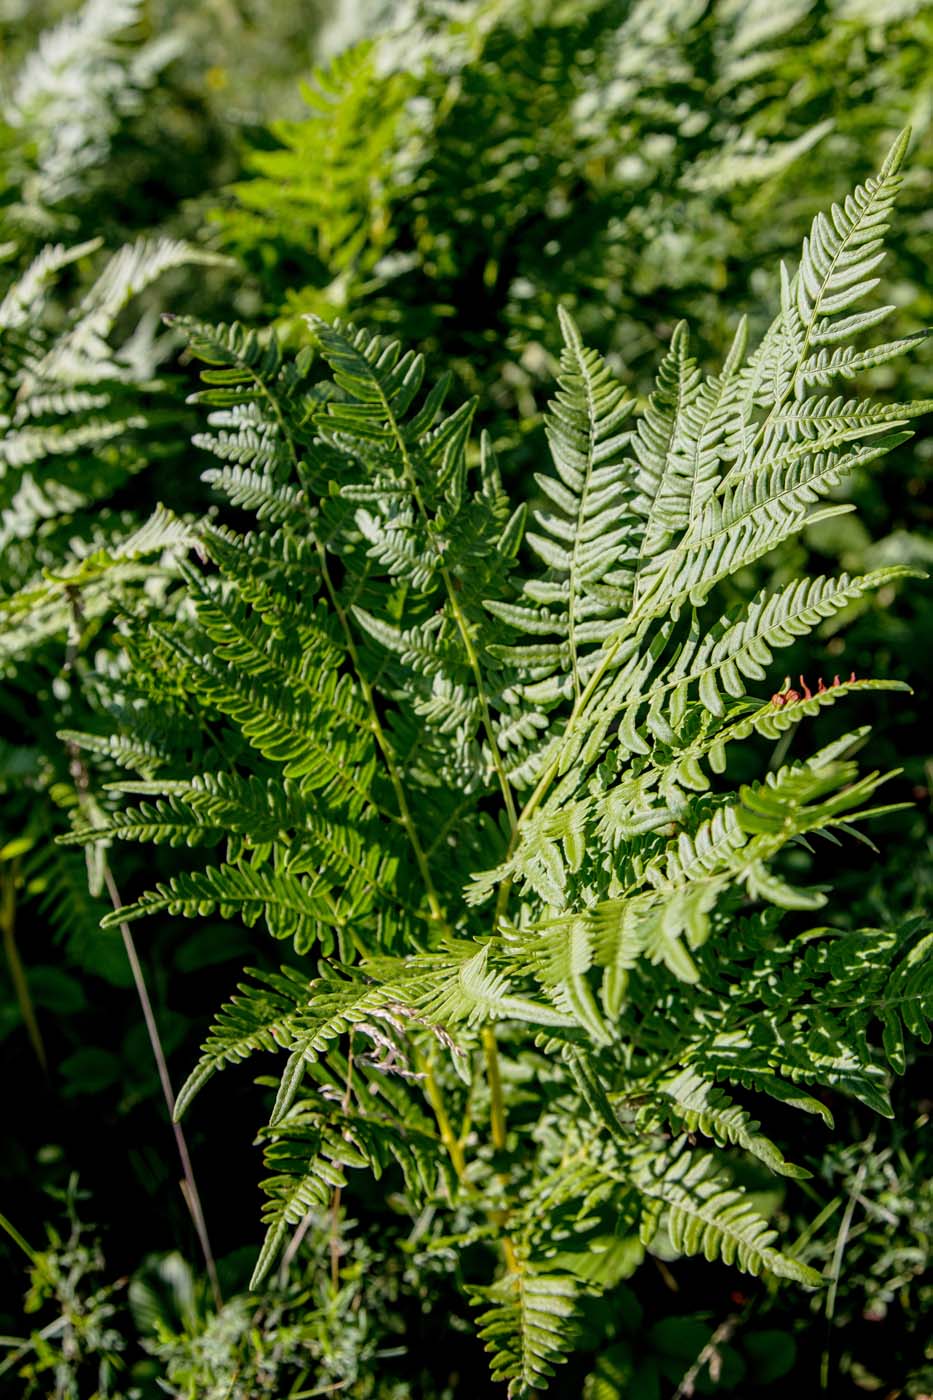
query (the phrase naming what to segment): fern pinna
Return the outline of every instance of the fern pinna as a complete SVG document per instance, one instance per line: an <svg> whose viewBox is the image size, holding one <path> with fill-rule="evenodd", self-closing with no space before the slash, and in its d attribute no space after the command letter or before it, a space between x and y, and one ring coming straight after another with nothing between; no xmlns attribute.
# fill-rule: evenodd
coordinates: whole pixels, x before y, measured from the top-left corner
<svg viewBox="0 0 933 1400"><path fill-rule="evenodd" d="M850 342L886 312L855 309L872 285L908 139L902 134L877 175L814 223L795 273L782 268L780 312L752 352L743 325L719 374L702 375L678 326L642 412L565 314L559 388L546 420L554 471L540 473L530 522L507 499L490 441L471 442L472 402L444 413L447 379L427 387L422 358L362 329L311 319L314 346L289 357L272 336L177 321L204 370L212 485L257 521L248 533L205 520L188 578L190 612L126 635L138 690L204 729L207 760L197 774L171 734L144 779L110 783L107 824L75 833L77 841L153 841L218 851L143 894L122 915L240 916L317 960L253 974L221 1012L177 1106L181 1113L213 1073L262 1050L285 1056L266 1141L268 1231L256 1278L309 1213L326 1214L358 1170L399 1172L409 1209L447 1206L448 1237L499 1249L498 1275L467 1280L496 1377L516 1396L541 1387L572 1346L580 1301L630 1275L661 1231L667 1248L815 1285L820 1277L781 1242L729 1165L745 1154L787 1179L805 1176L761 1126L770 1099L830 1118L818 1090L835 1089L888 1114L887 1074L904 1066L903 1032L930 1038L926 927L845 931L806 918L828 904L825 890L792 882L782 852L816 837L854 839L863 820L892 809L875 797L885 775L855 771L862 727L741 784L729 775L736 747L771 740L858 692L898 686L855 677L805 695L779 683L775 655L871 590L909 575L897 566L859 577L799 578L723 610L753 563L808 524L846 510L836 490L851 471L884 456L928 403L889 405L834 393L836 383L909 348L905 341L856 350Z"/></svg>

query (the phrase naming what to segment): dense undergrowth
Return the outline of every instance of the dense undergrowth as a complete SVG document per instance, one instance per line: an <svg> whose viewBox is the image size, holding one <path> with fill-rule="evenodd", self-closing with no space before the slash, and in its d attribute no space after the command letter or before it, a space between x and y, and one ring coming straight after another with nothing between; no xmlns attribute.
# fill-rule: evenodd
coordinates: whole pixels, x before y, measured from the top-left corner
<svg viewBox="0 0 933 1400"><path fill-rule="evenodd" d="M778 1394L791 1377L829 1394L927 1394L933 1379L923 1320L929 1293L930 762L925 716L933 635L929 588L929 222L931 6L921 3L759 3L395 5L306 84L291 6L224 10L92 3L69 19L50 6L10 30L3 67L4 282L0 299L0 911L5 959L0 1016L11 1104L0 1208L13 1288L5 1299L0 1384L13 1396L441 1396L549 1392L588 1397ZM142 977L183 1120L174 1140L139 998ZM323 44L353 39L354 16L319 7Z"/></svg>

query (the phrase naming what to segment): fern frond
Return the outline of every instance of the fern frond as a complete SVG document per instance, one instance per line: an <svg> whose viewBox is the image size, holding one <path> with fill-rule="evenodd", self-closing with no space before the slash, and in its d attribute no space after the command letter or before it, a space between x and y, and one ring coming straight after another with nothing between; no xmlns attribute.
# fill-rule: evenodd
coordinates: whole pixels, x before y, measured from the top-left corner
<svg viewBox="0 0 933 1400"><path fill-rule="evenodd" d="M277 1051L287 1046L290 1026L297 1017L307 998L307 979L291 968L283 967L276 973L266 973L251 969L245 969L252 982L239 985L237 993L221 1008L202 1048L201 1058L176 1097L174 1112L176 1119L180 1119L197 1093L215 1073L260 1051Z"/></svg>
<svg viewBox="0 0 933 1400"><path fill-rule="evenodd" d="M482 1310L478 1317L478 1333L491 1357L491 1373L494 1382L508 1382L508 1396L519 1400L532 1392L546 1389L556 1365L565 1359L573 1344L574 1301L580 1287L573 1278L553 1273L535 1273L530 1265L524 1264L489 1288L471 1290L471 1298Z"/></svg>
<svg viewBox="0 0 933 1400"><path fill-rule="evenodd" d="M48 381L66 385L95 383L113 377L113 351L107 342L119 314L135 296L171 270L186 266L230 266L226 259L175 239L163 237L156 239L140 239L119 249L108 261L77 307L73 323L67 331L31 369L30 378L39 383Z"/></svg>
<svg viewBox="0 0 933 1400"><path fill-rule="evenodd" d="M684 1139L678 1140L665 1153L648 1155L633 1163L633 1178L644 1195L663 1204L665 1222L674 1247L688 1255L703 1254L708 1260L720 1259L754 1275L765 1271L814 1287L822 1281L814 1270L772 1247L778 1233L769 1227L740 1190L730 1186L709 1154L686 1151ZM644 1242L649 1242L658 1225L657 1217L648 1215L643 1233Z"/></svg>
<svg viewBox="0 0 933 1400"><path fill-rule="evenodd" d="M319 893L315 880L283 870L269 870L241 860L200 871L179 874L166 883L160 883L133 903L105 918L101 926L110 927L123 922L132 922L163 911L190 918L204 917L216 913L225 918L238 916L250 927L263 917L273 937L294 939L298 951L303 951L322 938L326 950L333 946L333 928L336 923L333 904L326 892Z"/></svg>
<svg viewBox="0 0 933 1400"><path fill-rule="evenodd" d="M567 675L567 683L577 698L598 658L598 646L609 634L627 598L631 575L626 516L630 515L630 486L624 464L624 450L632 434L621 429L635 407L599 355L585 348L569 313L559 309L564 343L561 364L560 390L550 409L546 428L557 477L536 476L537 484L561 514L537 510L532 517L543 533L528 532L526 539L551 570L546 585L525 584L525 592L532 604L518 605L491 600L485 604L494 615L526 632L567 639L549 649L540 643L510 648L506 654L513 664L526 654L540 688L542 667L552 664ZM558 605L554 613L541 607L542 603Z"/></svg>
<svg viewBox="0 0 933 1400"><path fill-rule="evenodd" d="M674 534L684 529L691 517L690 502L692 481L680 467L679 450L684 433L684 422L699 393L701 377L695 363L688 355L688 329L682 322L673 333L669 349L658 370L656 387L639 422L634 447L638 465L636 508L643 521L639 555L641 560L653 557L664 549Z"/></svg>
<svg viewBox="0 0 933 1400"><path fill-rule="evenodd" d="M661 1093L672 1100L669 1116L686 1131L702 1133L722 1146L736 1145L758 1158L775 1173L797 1179L808 1178L812 1173L787 1161L772 1140L762 1134L758 1123L743 1109L737 1105L720 1089L706 1081L692 1069L686 1068L658 1084Z"/></svg>
<svg viewBox="0 0 933 1400"><path fill-rule="evenodd" d="M851 579L845 572L836 579L818 577L796 580L777 593L762 592L746 606L737 622L723 616L700 640L697 628L684 646L667 679L676 689L670 703L675 713L681 713L688 686L697 681L700 701L717 718L725 713L722 692L739 699L746 694L745 680L763 681L776 649L791 645L794 640L805 635L866 592L876 590L897 579L917 576L917 571L896 566Z"/></svg>
<svg viewBox="0 0 933 1400"><path fill-rule="evenodd" d="M0 305L0 329L7 332L21 328L31 320L38 318L45 311L47 295L62 269L99 249L102 243L102 239L97 238L69 247L62 244L46 245L7 290Z"/></svg>
<svg viewBox="0 0 933 1400"><path fill-rule="evenodd" d="M299 1225L310 1209L326 1209L335 1189L347 1186L345 1167L365 1167L367 1159L333 1127L312 1120L307 1123L292 1119L289 1134L280 1128L265 1154L266 1167L274 1173L260 1184L267 1198L263 1213L266 1235L250 1281L250 1288L257 1288L275 1261L290 1227Z"/></svg>

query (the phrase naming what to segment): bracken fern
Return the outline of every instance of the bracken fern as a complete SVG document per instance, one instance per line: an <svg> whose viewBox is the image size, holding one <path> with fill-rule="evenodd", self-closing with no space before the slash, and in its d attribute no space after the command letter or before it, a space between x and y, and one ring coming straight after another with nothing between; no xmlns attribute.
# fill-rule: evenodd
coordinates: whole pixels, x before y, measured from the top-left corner
<svg viewBox="0 0 933 1400"><path fill-rule="evenodd" d="M930 404L881 405L824 391L909 345L850 346L888 311L858 309L872 287L908 137L903 133L875 177L814 223L796 272L781 268L780 311L751 353L743 325L719 374L703 376L678 326L641 412L564 312L560 385L546 425L555 472L539 474L531 522L507 500L489 440L471 445L472 402L444 413L449 379L427 387L422 357L363 329L309 318L317 352L285 353L272 335L176 320L204 371L208 428L198 441L220 459L208 480L258 523L249 533L203 520L197 547L210 566L187 566L189 606L158 625L126 627L147 756L140 778L111 782L99 824L74 830L77 842L155 841L208 851L112 918L238 916L318 960L251 976L221 1012L179 1101L180 1112L214 1073L261 1050L286 1057L265 1142L270 1177L259 1279L302 1217L338 1199L356 1171L398 1171L410 1209L446 1205L455 1242L487 1241L501 1250L500 1276L468 1283L494 1372L516 1397L541 1387L573 1346L576 1300L630 1275L661 1231L669 1249L816 1286L821 1276L799 1261L729 1167L738 1153L791 1180L808 1174L767 1136L768 1098L832 1120L817 1091L832 1088L889 1114L888 1075L904 1066L904 1032L927 1039L933 1001L925 924L843 931L806 917L829 906L826 890L791 877L786 848L860 836L857 824L894 808L875 797L885 774L859 774L852 759L864 726L740 783L731 765L829 706L897 683L859 678L793 691L774 656L871 590L911 575L898 566L855 577L796 579L736 605L749 566L809 524L849 509L837 497L848 475L905 440L904 425ZM201 771L192 773L184 723L203 736ZM153 738L152 715L161 705L174 722ZM132 706L120 755L132 769ZM100 754L106 737L70 735Z"/></svg>

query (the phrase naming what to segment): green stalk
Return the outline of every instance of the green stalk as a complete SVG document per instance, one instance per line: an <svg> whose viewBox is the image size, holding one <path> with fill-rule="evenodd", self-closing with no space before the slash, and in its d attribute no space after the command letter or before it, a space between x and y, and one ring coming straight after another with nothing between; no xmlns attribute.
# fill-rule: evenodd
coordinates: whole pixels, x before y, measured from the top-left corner
<svg viewBox="0 0 933 1400"><path fill-rule="evenodd" d="M48 1065L46 1052L15 936L16 901L15 897L16 875L16 862L3 868L0 887L0 927L4 951L20 1012L36 1056L43 1071L47 1073Z"/></svg>
<svg viewBox="0 0 933 1400"><path fill-rule="evenodd" d="M491 1129L493 1145L497 1151L503 1150L506 1144L507 1124L495 1030L489 1025L485 1025L482 1030L481 1036L487 1069L487 1076L491 1100Z"/></svg>
<svg viewBox="0 0 933 1400"><path fill-rule="evenodd" d="M444 922L444 915L432 878L426 856L411 814L404 788L391 748L380 721L372 687L363 673L348 617L340 601L328 569L326 553L322 544L317 540L317 550L326 592L340 623L351 662L370 711L370 726L376 743L383 757L399 810L399 816L409 841L427 896L432 915L439 922Z"/></svg>
<svg viewBox="0 0 933 1400"><path fill-rule="evenodd" d="M462 1146L453 1131L440 1090L433 1072L433 1066L430 1060L425 1060L421 1065L426 1093L437 1122L439 1132L459 1182L470 1190L470 1184L467 1177L467 1166Z"/></svg>
<svg viewBox="0 0 933 1400"><path fill-rule="evenodd" d="M0 1213L0 1226L29 1259L34 1264L37 1260L38 1254L26 1241L4 1214Z"/></svg>

